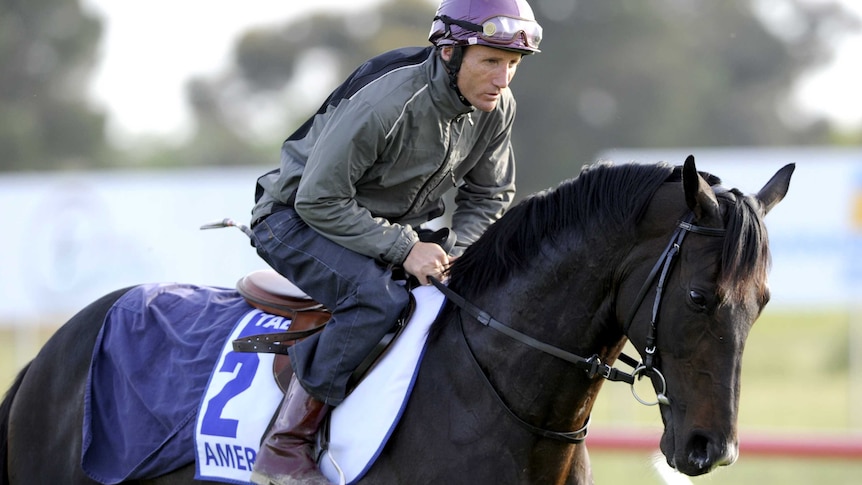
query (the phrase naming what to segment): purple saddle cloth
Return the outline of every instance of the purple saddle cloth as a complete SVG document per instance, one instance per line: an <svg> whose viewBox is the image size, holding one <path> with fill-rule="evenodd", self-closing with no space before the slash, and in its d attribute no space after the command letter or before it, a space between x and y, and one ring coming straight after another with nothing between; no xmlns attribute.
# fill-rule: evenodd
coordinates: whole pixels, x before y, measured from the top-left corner
<svg viewBox="0 0 862 485"><path fill-rule="evenodd" d="M132 288L117 301L109 311L95 344L84 397L83 443L82 468L88 476L99 483L114 484L128 480L149 478L194 462L194 428L200 401L221 348L236 324L252 308L232 289L179 284L149 284ZM124 419L135 415L135 420Z"/></svg>

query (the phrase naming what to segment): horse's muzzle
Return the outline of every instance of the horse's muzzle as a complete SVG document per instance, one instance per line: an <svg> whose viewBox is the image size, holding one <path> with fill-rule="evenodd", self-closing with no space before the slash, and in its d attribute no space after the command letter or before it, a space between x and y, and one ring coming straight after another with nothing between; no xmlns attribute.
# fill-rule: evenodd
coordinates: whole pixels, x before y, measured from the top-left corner
<svg viewBox="0 0 862 485"><path fill-rule="evenodd" d="M718 437L706 432L693 431L685 442L685 446L680 450L675 450L671 453L665 452L669 465L678 471L690 476L696 476L705 474L720 466L732 465L738 457L738 446L735 440L731 440Z"/></svg>

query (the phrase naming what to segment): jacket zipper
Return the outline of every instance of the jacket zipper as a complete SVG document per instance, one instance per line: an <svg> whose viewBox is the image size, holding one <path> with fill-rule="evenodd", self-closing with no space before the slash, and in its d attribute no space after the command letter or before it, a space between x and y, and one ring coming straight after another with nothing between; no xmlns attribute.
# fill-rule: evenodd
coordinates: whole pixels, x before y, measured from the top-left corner
<svg viewBox="0 0 862 485"><path fill-rule="evenodd" d="M419 200L420 196L445 168L451 173L451 177L454 187L454 174L450 166L450 156L453 144L452 129L453 123L461 121L465 115L460 115L450 121L447 128L449 136L447 150L443 162L439 168L433 173L431 177L424 182L408 209L397 218L399 219L403 218L414 210ZM445 181L445 176L435 186L435 188Z"/></svg>

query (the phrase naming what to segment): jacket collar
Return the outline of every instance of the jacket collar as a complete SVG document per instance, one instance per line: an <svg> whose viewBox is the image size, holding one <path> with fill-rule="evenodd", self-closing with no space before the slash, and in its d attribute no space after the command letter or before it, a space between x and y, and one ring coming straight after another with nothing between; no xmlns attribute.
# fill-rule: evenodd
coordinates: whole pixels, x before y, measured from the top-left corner
<svg viewBox="0 0 862 485"><path fill-rule="evenodd" d="M436 104L442 113L453 118L475 111L473 106L464 104L456 91L449 86L449 76L436 47L431 47L427 67L429 81L429 89Z"/></svg>

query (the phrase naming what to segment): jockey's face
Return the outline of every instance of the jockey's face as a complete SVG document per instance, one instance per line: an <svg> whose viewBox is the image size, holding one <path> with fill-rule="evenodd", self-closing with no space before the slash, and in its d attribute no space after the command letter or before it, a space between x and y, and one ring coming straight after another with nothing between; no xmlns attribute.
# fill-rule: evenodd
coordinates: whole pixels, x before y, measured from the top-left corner
<svg viewBox="0 0 862 485"><path fill-rule="evenodd" d="M464 49L463 58L457 80L457 84L461 93L468 102L477 109L488 112L494 110L503 90L507 89L522 58L521 53L479 45L474 45ZM446 61L451 59L453 47L444 47L441 51L442 58Z"/></svg>

